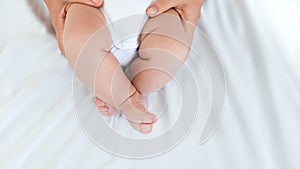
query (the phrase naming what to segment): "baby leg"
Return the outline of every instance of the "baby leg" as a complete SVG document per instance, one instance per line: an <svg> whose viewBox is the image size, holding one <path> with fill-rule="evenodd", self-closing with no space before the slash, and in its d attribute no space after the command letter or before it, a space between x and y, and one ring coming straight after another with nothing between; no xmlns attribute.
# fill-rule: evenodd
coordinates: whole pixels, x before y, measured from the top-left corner
<svg viewBox="0 0 300 169"><path fill-rule="evenodd" d="M168 82L172 79L172 77L182 65L186 59L192 42L194 27L193 25L182 21L176 11L171 9L165 13L149 20L144 27L141 37L141 42L139 50L139 57L133 61L129 70L130 78L138 91L142 94L145 95L160 89ZM104 100L97 98L95 103L101 107L106 108Z"/></svg>
<svg viewBox="0 0 300 169"><path fill-rule="evenodd" d="M133 128L143 133L147 133L151 131L153 123L156 117L147 111L143 102L143 97L137 92L135 88L127 78L122 70L120 65L114 56L109 52L112 42L109 30L107 29L105 20L99 9L80 4L71 4L67 13L64 31L63 34L63 43L67 60L68 60L78 77L85 86L98 97L113 106L122 111L129 121Z"/></svg>
<svg viewBox="0 0 300 169"><path fill-rule="evenodd" d="M193 29L189 27L191 29L185 29L184 24L188 24L182 21L178 14L174 9L170 9L165 13L154 18L150 18L145 25L142 32L141 39L141 43L139 49L139 57L134 60L131 65L129 73L133 84L140 93L144 95L148 95L150 93L160 89L164 86L171 80L174 75L180 68L184 63L187 58L192 40L193 33Z"/></svg>

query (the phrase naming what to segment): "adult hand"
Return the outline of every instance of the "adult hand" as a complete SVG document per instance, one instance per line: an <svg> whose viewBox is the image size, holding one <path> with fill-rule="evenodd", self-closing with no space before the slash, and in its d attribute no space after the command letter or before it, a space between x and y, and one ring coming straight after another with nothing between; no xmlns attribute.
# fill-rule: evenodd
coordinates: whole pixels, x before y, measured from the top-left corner
<svg viewBox="0 0 300 169"><path fill-rule="evenodd" d="M56 37L58 42L59 47L62 53L64 54L64 49L62 43L62 35L64 27L65 20L67 9L71 3L79 3L89 5L94 7L98 7L102 5L103 1L104 0L45 0L45 2L48 8L52 22L52 24L56 33Z"/></svg>
<svg viewBox="0 0 300 169"><path fill-rule="evenodd" d="M179 14L184 21L186 21L190 22L194 27L197 23L199 18L201 8L204 0L157 0L156 2L149 7L148 8L146 12L150 17L154 17L166 11L171 8L174 8Z"/></svg>

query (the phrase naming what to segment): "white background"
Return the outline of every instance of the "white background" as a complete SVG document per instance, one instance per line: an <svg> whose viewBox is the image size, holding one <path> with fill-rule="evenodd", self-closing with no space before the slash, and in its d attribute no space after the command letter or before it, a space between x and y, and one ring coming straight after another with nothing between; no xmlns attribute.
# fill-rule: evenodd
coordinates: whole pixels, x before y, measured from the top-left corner
<svg viewBox="0 0 300 169"><path fill-rule="evenodd" d="M204 5L199 23L200 29L210 37L219 51L223 62L227 80L227 102L222 122L215 134L206 144L199 146L197 142L199 132L197 126L193 129L188 138L177 147L168 153L156 158L144 160L129 160L115 157L101 150L90 141L81 129L75 115L72 94L72 71L65 59L59 53L55 39L39 21L30 9L25 0L0 1L0 137L0 169L70 168L109 169L125 168L136 169L161 169L165 168L212 169L254 169L296 169L300 167L299 153L300 147L300 3L292 0L263 0L259 1L245 0L207 0Z"/></svg>

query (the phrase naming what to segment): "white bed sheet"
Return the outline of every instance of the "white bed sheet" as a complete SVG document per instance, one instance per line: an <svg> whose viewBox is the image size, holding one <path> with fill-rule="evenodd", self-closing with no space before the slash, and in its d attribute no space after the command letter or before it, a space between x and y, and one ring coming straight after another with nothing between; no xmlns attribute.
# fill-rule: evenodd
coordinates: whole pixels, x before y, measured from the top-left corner
<svg viewBox="0 0 300 169"><path fill-rule="evenodd" d="M0 2L0 19L2 23L0 29L0 85L0 169L71 168L103 168L107 169L126 168L135 169L142 168L146 169L155 168L189 168L193 169L204 168L216 169L223 168L250 168L295 169L300 167L299 155L300 149L300 48L300 3L295 1L266 0L258 2L247 0L207 0L204 5L199 23L199 28L210 37L219 51L227 78L227 94L226 107L221 124L212 138L205 144L199 146L198 142L204 115L199 114L198 123L183 142L166 154L154 158L142 160L131 160L113 156L102 150L92 143L82 130L78 122L74 108L72 92L72 81L73 73L67 62L59 53L55 39L39 21L34 15L24 0ZM207 82L203 76L203 87ZM15 10L10 10L13 5Z"/></svg>

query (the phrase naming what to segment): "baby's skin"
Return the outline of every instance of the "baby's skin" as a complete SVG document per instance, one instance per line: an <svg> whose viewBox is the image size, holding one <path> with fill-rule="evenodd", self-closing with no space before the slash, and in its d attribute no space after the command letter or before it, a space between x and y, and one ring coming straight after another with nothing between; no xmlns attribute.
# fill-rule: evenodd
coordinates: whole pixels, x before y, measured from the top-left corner
<svg viewBox="0 0 300 169"><path fill-rule="evenodd" d="M109 31L103 27L107 24L99 9L80 4L72 4L68 9L63 35L63 43L67 59L73 68L77 65L76 73L78 77L83 83L88 88L94 92L96 96L95 103L103 116L112 116L121 113L122 117L126 118L133 129L141 133L146 134L151 132L155 123L157 122L157 117L148 111L144 97L155 91L159 90L167 84L171 80L173 75L178 71L186 60L190 49L190 45L192 41L193 29L189 29L183 28L185 24L177 12L173 9L168 10L162 14L154 18L150 18L146 23L140 36L140 45L137 52L139 56L132 61L128 70L128 77L125 76L118 61L109 51L111 44L111 37ZM93 69L84 67L78 68L78 57L84 65L94 65L94 62L101 59L101 65L97 67L95 80L91 80L87 77L92 74L85 72ZM93 45L98 43L99 46ZM98 31L99 29L104 31Z"/></svg>
<svg viewBox="0 0 300 169"><path fill-rule="evenodd" d="M156 116L148 112L147 109L146 105L147 105L146 101L142 95L141 95L137 92L135 92L127 101L129 106L125 106L128 107L132 107L128 109L136 109L133 111L124 111L123 113L121 109L121 111L126 117L130 125L136 130L144 134L147 134L151 132L154 124L158 121L157 120ZM113 106L109 104L98 98L95 98L94 102L98 108L98 110L101 114L103 116L113 116L118 114L119 112L120 111Z"/></svg>

